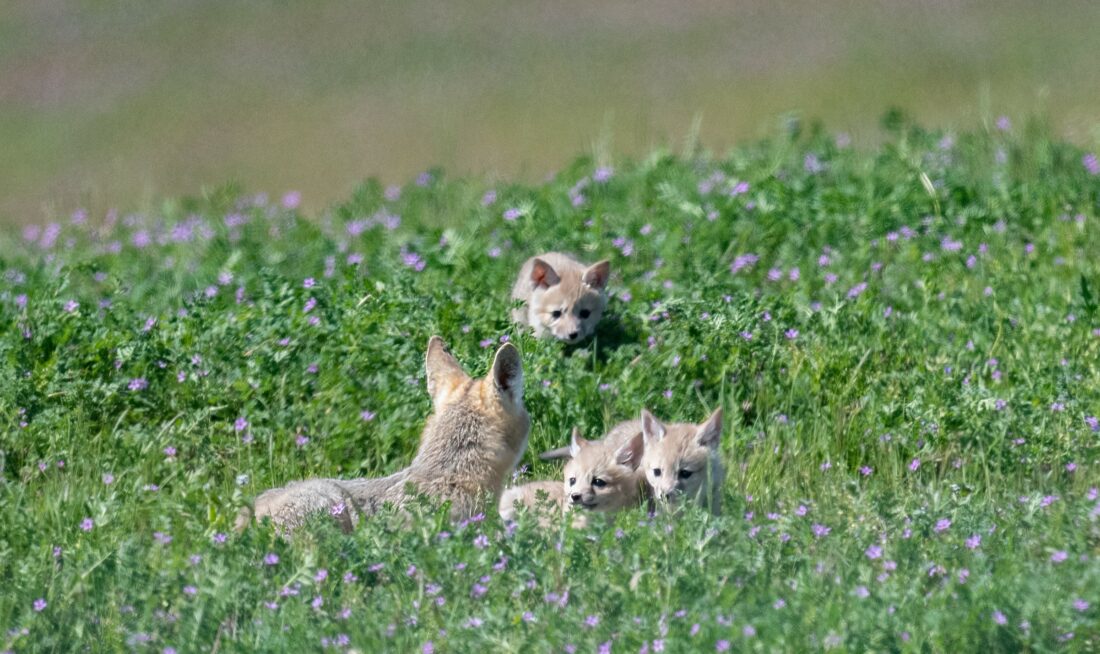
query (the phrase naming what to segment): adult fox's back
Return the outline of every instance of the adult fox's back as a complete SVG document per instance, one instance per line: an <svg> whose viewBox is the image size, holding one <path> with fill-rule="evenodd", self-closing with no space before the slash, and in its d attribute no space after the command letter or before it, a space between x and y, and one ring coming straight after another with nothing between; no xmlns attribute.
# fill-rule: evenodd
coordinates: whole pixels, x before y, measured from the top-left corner
<svg viewBox="0 0 1100 654"><path fill-rule="evenodd" d="M243 529L252 518L270 517L277 525L290 529L302 523L309 515L327 509L345 529L353 528L361 514L371 515L387 503L399 507L409 500L408 488L440 501L449 501L454 518L469 517L497 499L505 481L525 451L531 422L522 402L522 366L518 351L509 343L498 349L488 376L480 379L470 378L436 335L429 342L426 356L427 384L434 410L422 434L417 454L408 467L388 477L367 479L317 479L291 483L285 487L268 490L256 498L254 511L244 510L238 520L238 529Z"/></svg>

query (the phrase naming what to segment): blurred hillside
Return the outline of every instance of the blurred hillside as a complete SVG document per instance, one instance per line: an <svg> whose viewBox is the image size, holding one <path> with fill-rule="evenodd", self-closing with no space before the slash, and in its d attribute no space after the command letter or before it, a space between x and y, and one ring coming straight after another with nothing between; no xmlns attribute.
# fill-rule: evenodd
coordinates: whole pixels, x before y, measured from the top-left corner
<svg viewBox="0 0 1100 654"><path fill-rule="evenodd" d="M618 154L681 142L698 115L703 145L719 151L739 139L771 130L779 113L794 110L862 140L873 139L883 110L898 105L930 126L968 126L1004 113L1019 123L1032 114L1048 117L1056 131L1078 141L1094 142L1100 104L1100 3L1088 0L1058 2L911 0L796 3L759 0L694 2L642 0L523 2L499 0L334 2L171 0L120 3L97 0L0 0L0 223L38 221L85 205L95 213L110 207L133 208L152 196L195 192L200 186L238 179L251 189L276 193L299 189L308 208L320 209L370 175L401 183L434 164L453 172L540 178L582 151L603 147Z"/></svg>

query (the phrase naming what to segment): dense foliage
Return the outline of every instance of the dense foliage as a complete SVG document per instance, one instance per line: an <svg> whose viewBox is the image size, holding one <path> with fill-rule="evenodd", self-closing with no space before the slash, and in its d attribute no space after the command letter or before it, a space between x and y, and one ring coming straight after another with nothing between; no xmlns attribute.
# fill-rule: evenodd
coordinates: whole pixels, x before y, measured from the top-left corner
<svg viewBox="0 0 1100 654"><path fill-rule="evenodd" d="M718 158L692 152L615 165L583 158L542 184L496 184L429 173L399 189L366 182L347 203L312 221L298 214L294 193L275 201L226 188L130 214L84 215L14 234L0 259L0 480L0 651L567 651L882 650L942 651L1100 649L1100 256L1100 163L1077 147L1002 123L998 129L951 135L898 127L876 151L860 151L818 131L791 130ZM561 471L533 454L564 443L573 424L592 436L647 407L666 420L699 421L718 404L727 410L722 452L730 470L724 516L623 514L611 529L542 531L528 517L506 526L493 514L454 526L428 505L410 529L383 515L345 536L323 516L288 543L264 525L233 534L235 512L262 489L302 477L382 475L408 463L429 410L422 355L429 335L441 334L470 372L483 375L496 344L509 337L523 352L532 434L522 478L556 477ZM613 300L596 339L577 348L531 338L509 323L511 281L524 258L553 248L613 261Z"/></svg>

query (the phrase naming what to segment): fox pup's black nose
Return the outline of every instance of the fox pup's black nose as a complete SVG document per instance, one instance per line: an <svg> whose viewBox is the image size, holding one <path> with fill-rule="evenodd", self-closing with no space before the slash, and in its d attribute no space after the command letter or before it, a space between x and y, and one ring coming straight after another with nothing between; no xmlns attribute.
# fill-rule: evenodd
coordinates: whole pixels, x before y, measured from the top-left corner
<svg viewBox="0 0 1100 654"><path fill-rule="evenodd" d="M579 332L574 331L574 332L569 333L568 337L570 341L571 340L575 340L578 336Z"/></svg>
<svg viewBox="0 0 1100 654"><path fill-rule="evenodd" d="M571 494L571 499L574 504L578 504L580 503L582 499L582 495L580 494Z"/></svg>

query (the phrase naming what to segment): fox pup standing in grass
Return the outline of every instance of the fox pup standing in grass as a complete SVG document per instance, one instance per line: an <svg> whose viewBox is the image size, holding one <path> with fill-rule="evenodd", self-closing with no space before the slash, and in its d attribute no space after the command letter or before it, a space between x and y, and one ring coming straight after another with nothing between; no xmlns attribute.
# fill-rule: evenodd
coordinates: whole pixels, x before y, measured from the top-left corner
<svg viewBox="0 0 1100 654"><path fill-rule="evenodd" d="M570 459L564 470L564 481L538 481L507 489L502 495L499 507L502 519L514 519L516 502L531 508L537 507L539 491L547 493L547 501L567 515L572 514L574 526L581 527L588 523L585 512L611 514L630 507L639 506L646 497L644 473L639 468L642 458L643 436L640 430L622 430L619 425L600 441L589 441L581 436L579 429L574 428L568 452ZM547 527L548 521L540 518L540 523Z"/></svg>
<svg viewBox="0 0 1100 654"><path fill-rule="evenodd" d="M610 263L606 260L588 266L565 254L550 252L533 257L525 262L513 287L512 299L524 301L524 306L514 311L513 317L516 322L530 326L538 338L549 335L571 344L581 341L593 333L607 304L606 288L610 273Z"/></svg>
<svg viewBox="0 0 1100 654"><path fill-rule="evenodd" d="M285 487L268 490L256 498L254 512L242 511L237 523L238 530L246 527L253 512L257 520L267 515L280 528L289 529L299 525L313 512L330 511L346 531L354 527L360 514L373 514L387 502L398 507L407 501L406 486L412 485L415 491L440 501L450 501L452 517L459 519L479 513L485 500L494 500L526 449L530 420L523 404L523 375L519 353L512 344L506 343L496 353L490 373L483 379L470 378L436 335L429 340L426 357L427 387L434 409L422 434L418 451L409 467L387 477L375 479L318 479L294 482Z"/></svg>

